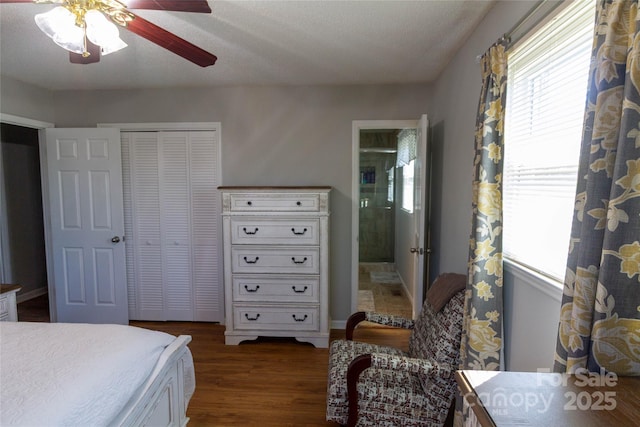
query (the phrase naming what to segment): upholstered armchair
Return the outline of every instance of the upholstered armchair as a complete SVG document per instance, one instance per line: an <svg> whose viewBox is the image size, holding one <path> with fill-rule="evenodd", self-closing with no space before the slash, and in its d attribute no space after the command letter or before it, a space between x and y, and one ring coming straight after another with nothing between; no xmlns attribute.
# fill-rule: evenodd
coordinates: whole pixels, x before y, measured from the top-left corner
<svg viewBox="0 0 640 427"><path fill-rule="evenodd" d="M333 341L330 347L327 398L327 420L351 426L440 426L444 424L454 397L455 387L454 372L458 367L463 315L465 275L448 273L438 277L429 290L421 312L415 321L394 316L360 312L353 314L347 322L346 339ZM384 325L412 329L409 341L409 349L406 353L396 348L353 341L353 331L356 325L364 320Z"/></svg>

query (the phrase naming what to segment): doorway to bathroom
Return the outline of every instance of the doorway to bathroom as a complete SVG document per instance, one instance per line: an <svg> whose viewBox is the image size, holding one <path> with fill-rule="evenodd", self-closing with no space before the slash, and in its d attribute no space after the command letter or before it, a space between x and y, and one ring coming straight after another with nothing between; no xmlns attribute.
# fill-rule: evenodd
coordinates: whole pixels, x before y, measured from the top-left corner
<svg viewBox="0 0 640 427"><path fill-rule="evenodd" d="M430 165L428 145L428 119L425 114L416 120L376 120L354 121L352 125L353 156L352 175L352 250L351 311L373 311L413 318L420 312L425 292L425 278L429 276L428 220L430 208L429 188L430 184Z"/></svg>
<svg viewBox="0 0 640 427"><path fill-rule="evenodd" d="M358 311L374 311L407 317L411 317L411 301L396 269L395 256L396 181L397 150L399 129L361 129L360 133L359 168L359 246Z"/></svg>

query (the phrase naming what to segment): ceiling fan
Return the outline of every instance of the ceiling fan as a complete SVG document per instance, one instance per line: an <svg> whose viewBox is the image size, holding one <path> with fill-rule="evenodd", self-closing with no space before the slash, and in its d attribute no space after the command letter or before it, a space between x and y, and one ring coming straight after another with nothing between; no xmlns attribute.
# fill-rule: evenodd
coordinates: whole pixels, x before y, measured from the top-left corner
<svg viewBox="0 0 640 427"><path fill-rule="evenodd" d="M80 64L86 64L98 62L101 56L109 54L127 46L118 36L118 25L202 67L212 66L217 60L216 56L131 12L132 9L142 9L201 13L212 13L206 0L0 0L0 4L5 3L22 3L55 4L59 6L47 12L35 16L36 23L45 34L52 38L55 43L69 51L70 62Z"/></svg>

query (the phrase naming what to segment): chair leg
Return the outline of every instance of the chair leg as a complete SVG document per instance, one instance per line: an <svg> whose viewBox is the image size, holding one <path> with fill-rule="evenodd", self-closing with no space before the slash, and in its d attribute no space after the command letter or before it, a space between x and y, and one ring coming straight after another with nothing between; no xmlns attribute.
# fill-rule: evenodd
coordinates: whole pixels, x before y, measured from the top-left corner
<svg viewBox="0 0 640 427"><path fill-rule="evenodd" d="M347 375L347 391L349 408L348 411L348 418L347 427L355 427L358 419L358 399L357 384L360 374L371 366L371 354L364 354L353 359L348 368Z"/></svg>
<svg viewBox="0 0 640 427"><path fill-rule="evenodd" d="M454 423L455 411L456 399L455 394L454 394L447 417L445 420L444 427L453 427Z"/></svg>

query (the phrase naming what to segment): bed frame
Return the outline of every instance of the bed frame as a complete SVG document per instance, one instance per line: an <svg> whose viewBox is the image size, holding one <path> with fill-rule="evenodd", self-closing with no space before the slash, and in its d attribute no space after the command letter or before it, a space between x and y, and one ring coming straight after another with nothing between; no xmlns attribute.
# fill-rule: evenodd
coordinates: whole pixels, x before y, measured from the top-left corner
<svg viewBox="0 0 640 427"><path fill-rule="evenodd" d="M129 403L111 425L118 426L186 426L189 420L186 414L187 404L195 386L195 379L191 355L186 345L191 341L191 336L181 335L167 347L161 355L155 368L143 386L137 398ZM185 389L189 395L185 397Z"/></svg>

